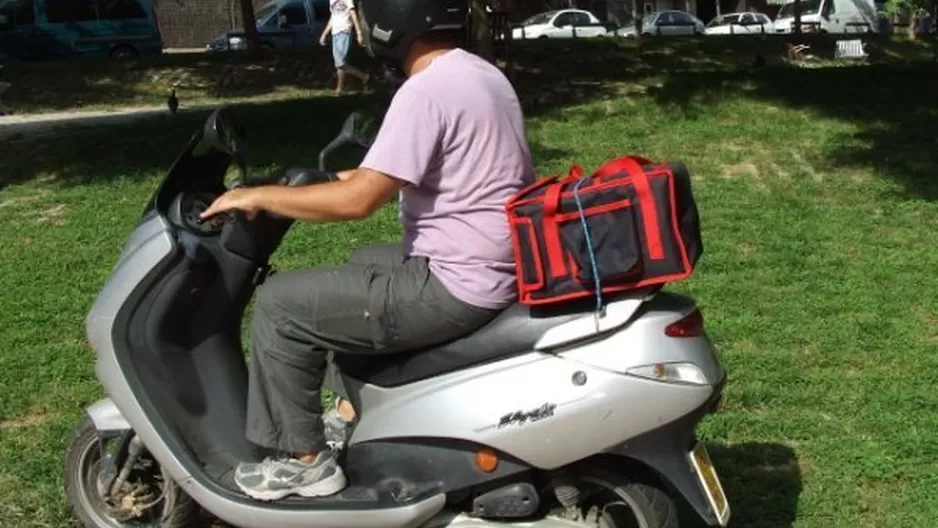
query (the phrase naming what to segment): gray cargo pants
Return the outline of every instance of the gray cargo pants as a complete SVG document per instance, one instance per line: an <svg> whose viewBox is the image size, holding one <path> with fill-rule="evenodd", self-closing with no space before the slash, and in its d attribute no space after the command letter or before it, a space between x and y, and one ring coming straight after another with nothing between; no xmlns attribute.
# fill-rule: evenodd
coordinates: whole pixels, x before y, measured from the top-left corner
<svg viewBox="0 0 938 528"><path fill-rule="evenodd" d="M249 366L249 386L246 436L251 442L273 450L300 454L315 453L326 449L322 420L321 390L326 370L328 352L378 354L399 352L439 344L473 332L495 317L499 312L468 305L453 297L429 271L427 259L419 257L405 258L400 244L367 247L356 250L344 266L277 273L269 277L257 292L251 336L252 350Z"/></svg>

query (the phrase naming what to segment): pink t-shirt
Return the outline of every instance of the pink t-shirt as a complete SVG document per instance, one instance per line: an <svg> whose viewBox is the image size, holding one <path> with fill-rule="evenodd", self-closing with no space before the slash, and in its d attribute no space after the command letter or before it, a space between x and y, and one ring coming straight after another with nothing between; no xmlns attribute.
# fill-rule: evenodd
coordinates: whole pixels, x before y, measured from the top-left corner
<svg viewBox="0 0 938 528"><path fill-rule="evenodd" d="M410 183L401 190L400 216L403 225L405 254L428 257L431 271L455 297L469 304L485 308L503 308L516 300L516 288L513 253L504 202L534 180L522 111L516 93L506 77L493 65L473 54L457 49L436 58L427 68L405 81L394 96L377 136L361 165Z"/></svg>

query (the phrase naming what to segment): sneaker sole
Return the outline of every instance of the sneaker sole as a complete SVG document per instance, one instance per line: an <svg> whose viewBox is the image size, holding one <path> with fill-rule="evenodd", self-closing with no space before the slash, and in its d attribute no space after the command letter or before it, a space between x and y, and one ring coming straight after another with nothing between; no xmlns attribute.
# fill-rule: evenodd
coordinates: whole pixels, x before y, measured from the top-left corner
<svg viewBox="0 0 938 528"><path fill-rule="evenodd" d="M273 501L280 500L290 495L296 494L308 498L322 497L332 495L346 488L347 484L347 480L345 474L339 469L334 474L327 478L305 486L283 490L271 491L260 491L247 489L236 482L242 492L254 499L264 501Z"/></svg>

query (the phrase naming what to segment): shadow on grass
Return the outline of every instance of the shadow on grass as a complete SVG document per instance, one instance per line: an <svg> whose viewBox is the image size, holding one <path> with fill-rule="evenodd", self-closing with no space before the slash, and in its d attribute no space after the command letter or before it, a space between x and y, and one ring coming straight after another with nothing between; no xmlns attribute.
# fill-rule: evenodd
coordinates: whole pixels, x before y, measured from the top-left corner
<svg viewBox="0 0 938 528"><path fill-rule="evenodd" d="M736 528L787 528L794 525L797 515L799 498L803 487L800 465L795 451L788 446L774 443L744 443L727 446L708 442L708 450L720 477L732 510L731 525ZM682 519L682 526L702 526L699 518L688 517L687 522Z"/></svg>
<svg viewBox="0 0 938 528"><path fill-rule="evenodd" d="M639 54L632 43L611 43L598 39L575 42L524 43L516 46L517 70L514 80L529 116L548 114L556 108L602 100L614 100L637 96L672 111L676 118L699 118L712 114L711 104L731 100L756 100L855 125L855 133L816 138L826 155L815 166L832 172L844 168L871 169L901 184L907 196L938 199L938 81L938 42L873 39L869 64L832 60L835 42L827 36L803 36L819 59L806 67L794 67L785 61L788 36L668 39L648 40ZM611 115L596 108L584 108L584 112L594 112L596 121L613 118L629 119L627 115ZM753 120L772 119L766 115L752 115ZM765 65L757 66L756 57L765 59ZM792 138L793 144L802 143L804 138Z"/></svg>
<svg viewBox="0 0 938 528"><path fill-rule="evenodd" d="M938 105L934 104L938 86L935 64L919 61L932 55L928 43L877 41L872 65L815 69L784 66L778 61L785 53L788 37L714 37L648 40L639 54L632 43L605 38L563 42L521 42L513 47L514 82L529 117L546 114L557 108L593 101L639 96L645 101L670 108L678 119L706 115L712 102L734 99L760 100L855 124L857 131L844 137L818 137L827 156L819 163L830 171L843 167L871 168L900 182L908 194L932 199L938 197ZM0 187L51 172L67 183L140 175L168 165L206 115L204 111L148 118L131 125L113 125L70 131L50 141L26 139L5 141L0 170ZM339 98L319 98L238 105L238 114L249 128L248 153L252 167L282 168L315 165L317 151L334 136L345 114L364 105L381 114L389 99L381 89L374 95ZM123 68L140 75L176 68L211 71L219 65L236 64L258 82L244 84L247 92L271 90L280 82L293 82L266 68L267 62L250 64L244 54L161 56L150 70L142 63L111 64L107 74L119 79ZM332 71L324 50L271 53L265 60L287 65L319 64L323 71ZM810 37L821 57L833 50L830 38ZM560 154L531 145L538 165ZM82 77L93 84L107 84L90 72ZM766 57L768 67L754 68L755 56ZM628 118L597 113L596 119ZM94 97L108 98L106 89ZM49 66L28 66L38 71ZM332 83L324 76L317 82Z"/></svg>
<svg viewBox="0 0 938 528"><path fill-rule="evenodd" d="M245 52L167 54L158 56L147 56L129 60L101 59L78 59L63 61L9 64L4 70L4 80L12 84L3 97L4 104L15 113L76 110L85 107L114 107L164 104L173 88L183 105L195 100L261 96L279 91L304 90L328 90L335 87L335 74L330 47L317 47L312 49L266 51L260 60L254 60ZM365 67L373 63L359 47L350 50L350 63Z"/></svg>
<svg viewBox="0 0 938 528"><path fill-rule="evenodd" d="M154 171L165 171L185 146L188 140L203 124L211 110L203 110L170 115L147 116L128 123L73 127L59 130L41 140L30 136L7 140L3 161L5 166L0 174L0 187L49 175L59 184L72 185L105 181L117 178L139 178L152 176ZM235 116L246 128L246 156L251 172L282 169L286 167L316 167L319 150L337 134L344 119L351 111L375 106L375 99L362 96L351 96L342 98L321 98L235 105Z"/></svg>
<svg viewBox="0 0 938 528"><path fill-rule="evenodd" d="M0 165L0 188L40 177L52 177L52 183L66 186L101 182L122 178L147 178L167 170L186 144L191 135L201 128L211 109L170 115L164 114L139 118L129 123L71 127L58 130L53 134L39 137L27 135L5 139ZM317 168L319 151L335 137L348 113L363 110L377 116L382 116L388 102L385 94L345 96L341 98L325 97L233 105L235 116L246 128L245 155L251 173L259 175L281 173L288 168ZM327 162L329 170L342 170L357 165L364 154L360 148L338 150ZM540 163L564 156L567 152L531 143L532 154Z"/></svg>
<svg viewBox="0 0 938 528"><path fill-rule="evenodd" d="M935 65L919 64L906 66L880 65L817 69L769 69L740 79L737 75L722 72L708 73L677 73L667 76L660 88L651 87L648 92L659 105L671 105L678 114L693 116L703 112L707 105L722 99L745 98L770 102L788 108L800 109L821 117L833 118L856 125L856 132L816 140L825 142L826 159L818 161L821 168L833 171L843 168L870 168L902 185L906 195L938 200L938 107L935 103L938 92L938 69ZM753 116L754 119L770 119L770 116Z"/></svg>

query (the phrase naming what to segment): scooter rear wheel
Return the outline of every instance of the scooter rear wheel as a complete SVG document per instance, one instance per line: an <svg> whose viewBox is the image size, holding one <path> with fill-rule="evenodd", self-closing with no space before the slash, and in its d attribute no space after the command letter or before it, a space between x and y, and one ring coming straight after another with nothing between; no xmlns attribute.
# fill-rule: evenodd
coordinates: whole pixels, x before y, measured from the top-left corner
<svg viewBox="0 0 938 528"><path fill-rule="evenodd" d="M64 479L67 498L73 515L87 528L179 528L196 525L201 519L201 509L162 469L144 448L115 498L106 499L102 492L105 466L102 452L118 442L118 438L102 438L90 418L86 416L77 425L69 442L64 463Z"/></svg>
<svg viewBox="0 0 938 528"><path fill-rule="evenodd" d="M571 484L579 490L579 505L569 510L558 508L556 516L575 521L587 528L679 528L678 510L674 501L659 484L648 479L631 479L591 464L585 464L571 470L568 474Z"/></svg>

